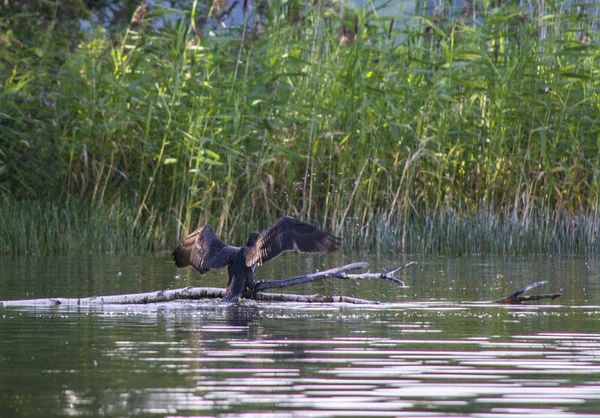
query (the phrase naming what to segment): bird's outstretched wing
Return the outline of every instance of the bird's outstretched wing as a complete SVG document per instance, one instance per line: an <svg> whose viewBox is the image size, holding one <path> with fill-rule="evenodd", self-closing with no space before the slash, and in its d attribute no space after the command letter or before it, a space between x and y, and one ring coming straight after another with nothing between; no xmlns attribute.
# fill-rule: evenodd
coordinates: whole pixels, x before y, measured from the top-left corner
<svg viewBox="0 0 600 418"><path fill-rule="evenodd" d="M228 245L219 240L211 225L205 225L188 235L178 247L174 250L173 255L177 267L185 267L191 265L201 273L204 274L212 269L220 269L230 264L239 248Z"/></svg>
<svg viewBox="0 0 600 418"><path fill-rule="evenodd" d="M247 266L251 266L255 264L259 265L278 256L284 252L294 250L301 253L328 253L337 250L341 244L341 239L329 233L322 231L307 223L302 222L290 217L282 217L276 221L260 233L254 244L248 248L245 257Z"/></svg>

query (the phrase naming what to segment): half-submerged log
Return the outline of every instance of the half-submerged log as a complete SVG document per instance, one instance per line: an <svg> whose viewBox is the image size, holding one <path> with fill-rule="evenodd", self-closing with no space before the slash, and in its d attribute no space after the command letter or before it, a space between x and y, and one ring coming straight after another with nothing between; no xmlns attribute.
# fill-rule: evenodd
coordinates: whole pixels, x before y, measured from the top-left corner
<svg viewBox="0 0 600 418"><path fill-rule="evenodd" d="M524 295L524 293L539 286L549 283L546 281L539 281L526 286L505 297L492 301L490 303L507 304L520 304L532 301L536 301L544 299L550 299L552 300L562 296L562 293L553 293L534 295Z"/></svg>
<svg viewBox="0 0 600 418"><path fill-rule="evenodd" d="M320 272L299 276L289 279L256 282L253 289L248 289L245 296L254 300L270 302L332 303L337 302L353 304L376 304L380 302L344 296L304 295L273 293L265 293L261 290L280 288L321 280L330 277L347 280L374 279L380 279L389 280L404 287L404 282L393 276L395 273L417 263L413 261L388 272L352 274L347 272L363 268L368 264L364 262L358 262ZM213 299L222 299L226 293L226 289L210 287L185 287L187 288L171 289L140 293L103 296L99 295L82 298L46 298L0 301L0 307L25 307L78 306L91 306L141 304L147 304L188 300ZM509 304L519 304L546 299L555 299L562 296L561 292L536 295L523 295L528 291L547 283L547 281L539 281L526 286L505 297L484 303Z"/></svg>
<svg viewBox="0 0 600 418"><path fill-rule="evenodd" d="M248 295L253 299L261 301L306 302L324 303L339 302L357 304L374 304L379 302L345 296L300 295L265 293L259 291L274 288L281 288L323 279L329 277L354 280L376 278L390 280L404 287L404 282L394 277L393 274L415 263L411 262L389 272L379 273L350 274L346 272L366 267L367 262L359 262L307 275L299 276L291 279L257 282ZM105 305L144 304L176 301L177 300L190 300L222 298L226 295L226 289L209 287L185 287L187 288L171 289L142 293L103 296L99 295L82 298L46 298L0 301L0 307L22 306L98 306Z"/></svg>

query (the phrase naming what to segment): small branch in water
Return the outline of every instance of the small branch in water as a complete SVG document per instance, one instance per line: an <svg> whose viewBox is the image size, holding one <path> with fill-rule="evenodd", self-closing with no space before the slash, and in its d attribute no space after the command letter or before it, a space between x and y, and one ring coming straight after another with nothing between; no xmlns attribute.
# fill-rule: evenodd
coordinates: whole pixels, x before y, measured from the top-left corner
<svg viewBox="0 0 600 418"><path fill-rule="evenodd" d="M549 283L546 281L539 281L526 286L505 297L490 302L492 303L509 304L520 304L524 302L535 301L545 299L555 299L563 295L560 293L555 293L535 295L522 295L527 291L542 285Z"/></svg>

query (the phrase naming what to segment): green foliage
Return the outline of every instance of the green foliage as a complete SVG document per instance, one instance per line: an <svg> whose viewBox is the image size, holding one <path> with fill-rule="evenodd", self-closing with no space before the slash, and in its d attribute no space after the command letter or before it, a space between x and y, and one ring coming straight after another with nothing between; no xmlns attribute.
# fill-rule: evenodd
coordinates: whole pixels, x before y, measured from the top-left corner
<svg viewBox="0 0 600 418"><path fill-rule="evenodd" d="M110 252L167 248L183 233L210 221L224 240L243 240L247 231L259 228L285 213L330 227L345 235L347 247L358 245L402 251L445 253L510 253L563 251L596 252L600 168L599 46L583 31L595 17L555 11L545 19L510 4L496 8L481 3L476 22L461 14L452 21L418 16L396 25L372 11L340 11L321 2L309 7L298 2L275 2L254 16L255 24L232 28L209 26L215 17L200 18L199 7L177 16L172 9L153 9L142 23L110 35L103 29L85 32L75 45L66 45L55 29L31 31L32 37L17 37L11 27L25 24L25 14L0 20L1 42L12 46L0 50L0 59L11 64L0 70L0 197L17 215L24 210L39 228L53 228L49 213L75 210L62 221L77 219L90 228L124 228L128 233L107 235L129 243L87 240L80 247ZM8 222L1 231L4 252L64 251L79 247L57 227L38 243L20 239ZM165 15L173 17L154 27L149 22ZM27 204L33 200L49 201L49 206ZM77 236L79 229L67 229Z"/></svg>

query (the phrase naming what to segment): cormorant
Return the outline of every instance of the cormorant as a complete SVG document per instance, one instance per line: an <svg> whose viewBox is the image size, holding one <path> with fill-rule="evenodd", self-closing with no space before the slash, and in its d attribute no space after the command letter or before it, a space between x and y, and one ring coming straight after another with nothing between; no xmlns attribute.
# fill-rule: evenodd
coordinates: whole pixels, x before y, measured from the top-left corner
<svg viewBox="0 0 600 418"><path fill-rule="evenodd" d="M186 237L180 245L174 250L173 255L177 267L185 267L191 265L203 275L211 269L220 269L228 266L229 280L227 286L224 301L237 301L247 285L252 288L254 284L254 270L256 266L276 257L286 251L294 250L301 253L327 253L337 250L341 244L340 238L326 232L322 231L307 223L299 221L289 216L280 218L260 233L256 232L250 233L246 246L236 247L224 243L219 239L210 224L197 229Z"/></svg>

